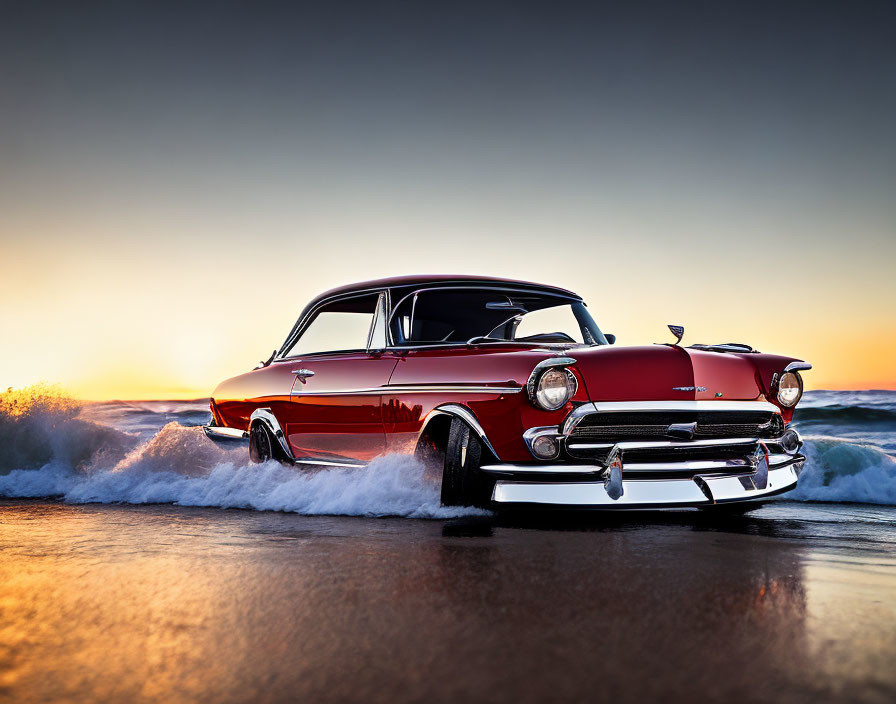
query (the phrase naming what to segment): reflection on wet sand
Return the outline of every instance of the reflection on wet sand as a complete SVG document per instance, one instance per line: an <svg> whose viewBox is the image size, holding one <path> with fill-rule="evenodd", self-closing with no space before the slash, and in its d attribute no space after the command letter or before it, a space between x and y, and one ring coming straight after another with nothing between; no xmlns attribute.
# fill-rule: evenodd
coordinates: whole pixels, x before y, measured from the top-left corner
<svg viewBox="0 0 896 704"><path fill-rule="evenodd" d="M19 701L108 701L164 699L171 701L497 701L532 702L595 699L625 701L807 701L835 693L847 697L849 675L821 670L814 658L808 594L819 587L805 580L815 550L809 541L763 535L762 521L744 518L708 523L700 517L563 522L539 520L478 519L450 522L305 517L279 514L158 507L81 507L23 502L0 505L0 695ZM894 681L884 674L867 699L893 691Z"/></svg>

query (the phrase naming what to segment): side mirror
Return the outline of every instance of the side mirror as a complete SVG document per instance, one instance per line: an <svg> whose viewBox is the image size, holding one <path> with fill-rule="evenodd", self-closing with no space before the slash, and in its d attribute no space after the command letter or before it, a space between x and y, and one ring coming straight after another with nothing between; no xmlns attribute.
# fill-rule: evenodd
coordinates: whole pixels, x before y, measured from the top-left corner
<svg viewBox="0 0 896 704"><path fill-rule="evenodd" d="M604 335L610 345L611 345L615 344L616 340L616 335L612 334L605 333Z"/></svg>

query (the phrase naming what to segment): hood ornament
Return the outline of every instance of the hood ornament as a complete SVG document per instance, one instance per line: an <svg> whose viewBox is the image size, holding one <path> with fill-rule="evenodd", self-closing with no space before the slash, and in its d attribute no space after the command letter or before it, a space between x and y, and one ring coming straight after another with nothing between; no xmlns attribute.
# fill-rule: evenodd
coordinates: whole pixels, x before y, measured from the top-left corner
<svg viewBox="0 0 896 704"><path fill-rule="evenodd" d="M670 324L667 326L672 333L676 338L676 344L680 343L683 337L684 333L684 327L682 326Z"/></svg>

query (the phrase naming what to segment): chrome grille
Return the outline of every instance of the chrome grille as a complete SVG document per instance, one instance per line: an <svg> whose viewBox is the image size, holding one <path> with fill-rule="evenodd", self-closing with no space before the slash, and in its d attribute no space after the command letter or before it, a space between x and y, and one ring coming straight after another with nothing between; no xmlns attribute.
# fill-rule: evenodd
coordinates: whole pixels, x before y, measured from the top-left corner
<svg viewBox="0 0 896 704"><path fill-rule="evenodd" d="M645 440L656 440L671 437L668 431L670 425L696 423L693 440L719 438L750 437L764 439L777 438L783 433L784 427L781 416L770 411L677 411L599 412L587 415L579 421L569 436L569 442L615 442Z"/></svg>

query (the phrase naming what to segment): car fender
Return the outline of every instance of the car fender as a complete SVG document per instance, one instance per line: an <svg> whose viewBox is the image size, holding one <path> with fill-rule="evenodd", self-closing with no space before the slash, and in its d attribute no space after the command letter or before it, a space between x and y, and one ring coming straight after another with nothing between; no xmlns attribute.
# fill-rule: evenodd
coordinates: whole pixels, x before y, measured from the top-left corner
<svg viewBox="0 0 896 704"><path fill-rule="evenodd" d="M500 461L500 457L486 435L485 431L473 412L467 407L459 404L451 403L446 403L436 407L426 415L417 439L418 447L422 437L423 437L432 421L439 416L445 415L459 418L469 425L492 455Z"/></svg>
<svg viewBox="0 0 896 704"><path fill-rule="evenodd" d="M285 435L276 417L270 408L258 408L250 415L249 424L250 430L253 423L258 422L263 423L271 434L277 441L288 459L295 461L295 458L288 443Z"/></svg>

